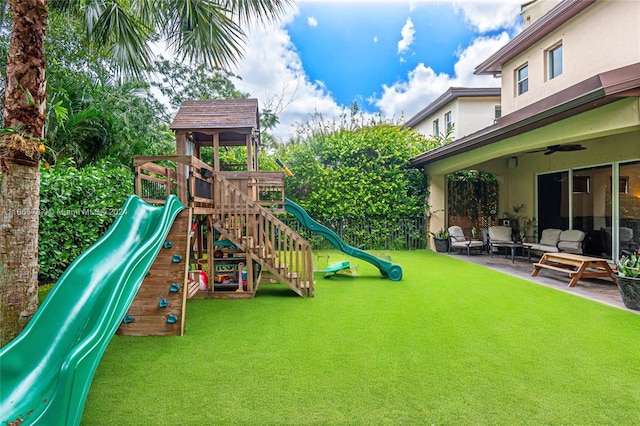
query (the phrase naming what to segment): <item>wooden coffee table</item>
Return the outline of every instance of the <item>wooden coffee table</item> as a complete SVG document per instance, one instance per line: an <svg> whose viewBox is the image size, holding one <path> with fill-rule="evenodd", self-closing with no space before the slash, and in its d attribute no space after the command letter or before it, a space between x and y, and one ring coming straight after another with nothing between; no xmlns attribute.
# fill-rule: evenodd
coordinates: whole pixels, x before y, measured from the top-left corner
<svg viewBox="0 0 640 426"><path fill-rule="evenodd" d="M545 253L538 263L534 263L534 269L531 276L536 276L542 268L561 272L568 273L571 279L569 287L575 286L578 281L583 278L606 278L610 279L615 283L617 282L613 276L613 271L606 259L585 256L576 254L566 253Z"/></svg>

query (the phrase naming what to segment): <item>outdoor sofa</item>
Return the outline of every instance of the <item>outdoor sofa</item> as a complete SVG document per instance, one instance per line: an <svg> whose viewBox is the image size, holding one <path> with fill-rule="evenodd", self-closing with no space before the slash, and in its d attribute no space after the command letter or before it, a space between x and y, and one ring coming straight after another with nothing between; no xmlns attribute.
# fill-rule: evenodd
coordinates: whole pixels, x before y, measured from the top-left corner
<svg viewBox="0 0 640 426"><path fill-rule="evenodd" d="M583 254L584 252L583 243L585 238L585 234L583 231L574 229L564 230L549 228L543 230L540 239L538 243L525 243L532 250L544 252L564 252L576 254Z"/></svg>

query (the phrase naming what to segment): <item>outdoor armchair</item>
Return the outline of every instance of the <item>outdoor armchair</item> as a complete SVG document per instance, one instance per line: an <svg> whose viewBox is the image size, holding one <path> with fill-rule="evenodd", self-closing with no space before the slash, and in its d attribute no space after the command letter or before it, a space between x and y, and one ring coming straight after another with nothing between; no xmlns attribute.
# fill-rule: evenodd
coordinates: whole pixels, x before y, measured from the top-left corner
<svg viewBox="0 0 640 426"><path fill-rule="evenodd" d="M490 243L494 244L505 243L513 243L512 228L507 226L491 226L488 228L489 234L489 239Z"/></svg>
<svg viewBox="0 0 640 426"><path fill-rule="evenodd" d="M459 249L461 253L465 249L469 257L471 248L478 248L482 252L484 245L483 241L479 240L471 240L466 237L461 227L459 226L450 226L448 230L450 241L449 248L449 252L452 249Z"/></svg>

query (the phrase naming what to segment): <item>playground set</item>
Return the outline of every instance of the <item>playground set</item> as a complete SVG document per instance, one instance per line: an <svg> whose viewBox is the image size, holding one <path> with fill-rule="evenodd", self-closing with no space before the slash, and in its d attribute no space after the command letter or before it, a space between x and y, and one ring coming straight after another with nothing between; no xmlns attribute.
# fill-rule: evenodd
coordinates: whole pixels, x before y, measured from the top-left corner
<svg viewBox="0 0 640 426"><path fill-rule="evenodd" d="M76 259L60 278L23 332L0 350L0 425L56 424L79 425L91 381L107 345L115 333L135 336L184 335L187 299L191 297L210 298L252 298L261 284L282 282L301 297L314 297L314 276L311 247L305 239L278 219L277 214L290 213L305 227L329 240L339 251L375 265L384 277L396 282L402 278L402 267L346 244L334 232L312 219L305 210L284 196L284 178L291 173L282 163L282 172L258 172L258 150L260 139L257 99L186 101L179 110L171 126L176 136L176 156L135 157L135 193L125 202L122 211L104 236ZM222 164L219 150L238 146L246 148L246 164ZM345 261L326 267L325 276L349 269L349 263ZM210 146L214 158L211 165L201 160L201 153Z"/></svg>

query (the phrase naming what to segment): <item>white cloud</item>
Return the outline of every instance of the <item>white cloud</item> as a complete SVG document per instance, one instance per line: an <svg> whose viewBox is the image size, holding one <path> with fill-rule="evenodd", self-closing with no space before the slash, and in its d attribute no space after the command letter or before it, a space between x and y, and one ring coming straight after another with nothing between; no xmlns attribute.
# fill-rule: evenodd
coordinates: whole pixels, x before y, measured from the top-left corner
<svg viewBox="0 0 640 426"><path fill-rule="evenodd" d="M407 20L404 25L401 31L402 39L398 43L398 54L403 53L409 49L414 41L415 32L415 28L411 20L411 18L407 18Z"/></svg>
<svg viewBox="0 0 640 426"><path fill-rule="evenodd" d="M409 72L406 80L399 81L391 85L382 85L382 95L378 98L370 98L369 102L376 106L384 116L397 119L403 117L407 120L443 93L450 87L490 87L499 86L501 80L488 76L477 76L472 73L476 66L505 44L509 38L505 32L496 37L482 37L477 39L468 47L458 54L459 59L454 68L455 72L453 76L443 73L436 74L432 68L422 63Z"/></svg>
<svg viewBox="0 0 640 426"><path fill-rule="evenodd" d="M492 1L465 0L461 1L453 1L452 5L457 14L461 12L464 16L465 21L481 34L486 32L515 27L518 21L522 0L508 0Z"/></svg>
<svg viewBox="0 0 640 426"><path fill-rule="evenodd" d="M242 80L235 82L238 89L258 98L261 108L268 106L274 108L279 117L280 123L271 133L282 140L286 140L294 134L295 124L306 122L312 114L318 112L328 119L337 118L344 109L336 103L329 90L322 81L311 81L305 72L301 59L283 26L292 21L299 10L295 9L280 23L274 23L267 26L257 25L247 30L248 37L244 57L233 72L242 76ZM504 32L498 36L477 38L468 46L456 53L458 60L454 68L454 75L443 73L438 74L427 64L421 64L395 83L381 85L381 95L372 95L367 101L378 109L382 115L390 119L408 119L452 86L480 87L497 86L500 81L489 76L473 76L474 68L505 44L510 37ZM402 45L398 42L398 51L410 49L415 31L409 18L403 29ZM459 2L460 11L466 16L472 9ZM499 16L482 5L481 11L487 16ZM474 17L477 28L485 28L484 20ZM494 4L492 10L502 10L502 5Z"/></svg>
<svg viewBox="0 0 640 426"><path fill-rule="evenodd" d="M256 25L247 30L247 40L244 57L232 71L243 78L234 82L238 89L248 93L259 100L260 108L267 106L275 109L279 116L280 124L270 132L276 137L286 141L293 133L295 123L304 123L312 113L318 112L329 118L340 115L340 109L322 82L310 81L304 70L299 56L287 33L282 27L293 19L293 13L281 23L275 23L268 26Z"/></svg>
<svg viewBox="0 0 640 426"><path fill-rule="evenodd" d="M373 42L376 43L380 40L379 39L377 35L375 37L374 35Z"/></svg>
<svg viewBox="0 0 640 426"><path fill-rule="evenodd" d="M313 17L311 16L307 18L307 23L309 26L314 28L318 26L318 21Z"/></svg>

